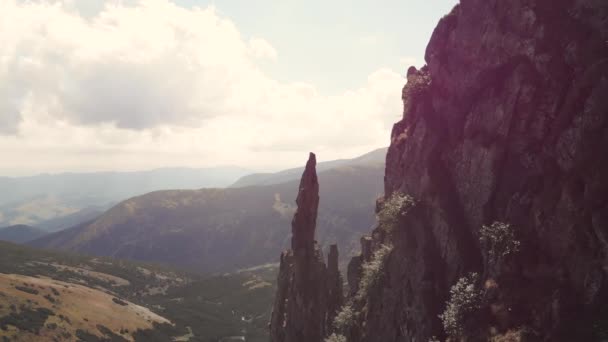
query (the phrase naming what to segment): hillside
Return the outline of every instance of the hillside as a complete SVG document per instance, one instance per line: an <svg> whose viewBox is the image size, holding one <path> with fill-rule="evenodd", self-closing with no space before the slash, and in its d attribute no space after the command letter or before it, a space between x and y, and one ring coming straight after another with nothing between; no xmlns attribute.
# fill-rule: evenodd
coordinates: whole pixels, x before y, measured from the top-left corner
<svg viewBox="0 0 608 342"><path fill-rule="evenodd" d="M294 209L298 180L276 185L220 189L159 191L130 199L117 205L95 220L32 242L34 246L138 260L167 263L203 272L223 272L277 261L276 252L288 246L290 230L289 225ZM319 212L318 234L320 243L325 245L339 240L344 246L344 259L358 248L360 234L369 230L375 220L373 212L375 200L382 191L383 165L346 166L325 171L318 175L323 187Z"/></svg>
<svg viewBox="0 0 608 342"><path fill-rule="evenodd" d="M92 206L83 208L72 214L68 214L63 216L56 217L46 220L39 222L37 226L48 232L54 232L62 230L79 224L83 222L90 221L96 218L108 209L110 209L105 206Z"/></svg>
<svg viewBox="0 0 608 342"><path fill-rule="evenodd" d="M298 167L274 173L256 173L244 176L237 180L231 187L237 187L269 185L278 184L299 179L304 169L303 167ZM343 159L318 163L317 168L319 172L339 167L365 165L373 165L384 164L386 155L388 148L381 148L352 159Z"/></svg>
<svg viewBox="0 0 608 342"><path fill-rule="evenodd" d="M16 225L0 228L0 240L5 241L16 243L24 243L41 237L49 233L48 232L39 228L29 226L25 225Z"/></svg>
<svg viewBox="0 0 608 342"><path fill-rule="evenodd" d="M235 167L220 167L206 169L172 168L133 172L111 172L48 174L26 177L0 177L0 225L28 224L42 227L46 222L53 232L70 226L59 226L62 217L73 215L64 222L74 224L74 216L89 216L91 209L107 209L109 204L113 204L130 197L164 189L197 189L207 187L225 187L251 171Z"/></svg>
<svg viewBox="0 0 608 342"><path fill-rule="evenodd" d="M191 341L214 341L229 336L244 336L249 341L259 342L267 341L266 325L269 317L276 268L267 266L206 279L196 274L180 272L152 264L135 263L107 258L95 258L33 249L0 241L2 253L0 260L0 339L6 337L16 341L106 341L169 341L176 337L189 336Z"/></svg>

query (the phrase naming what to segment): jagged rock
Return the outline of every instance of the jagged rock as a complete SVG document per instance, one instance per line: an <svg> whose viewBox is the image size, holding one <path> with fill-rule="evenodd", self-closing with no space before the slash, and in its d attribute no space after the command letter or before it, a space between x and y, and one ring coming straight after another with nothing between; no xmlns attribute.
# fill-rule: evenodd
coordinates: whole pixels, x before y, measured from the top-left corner
<svg viewBox="0 0 608 342"><path fill-rule="evenodd" d="M608 43L608 2L588 0L462 0L438 25L426 50L426 67L408 69L408 84L403 88L404 118L393 126L385 176L385 198L397 192L412 196L417 201L389 235L377 228L373 233L372 250L389 243L394 248L383 264L382 273L363 299L354 300L363 262L360 255L351 261L348 276L352 306L357 313L355 323L344 333L348 341L428 341L432 336L447 339L439 314L445 309L451 286L470 272L478 272L483 300L473 322L464 322L462 335L452 340L483 341L492 338L519 341L599 341L608 323L608 175ZM510 226L520 247L497 264L485 262L488 244L480 243L482 227L501 221Z"/></svg>
<svg viewBox="0 0 608 342"><path fill-rule="evenodd" d="M333 325L335 316L339 311L343 303L343 282L338 267L338 248L336 244L332 244L328 255L327 274L327 303L326 326L325 331L327 336L334 332L334 329Z"/></svg>
<svg viewBox="0 0 608 342"><path fill-rule="evenodd" d="M369 262L371 258L372 254L372 245L373 241L371 236L364 236L360 239L361 245L361 254L352 258L348 265L347 272L347 279L349 287L349 297L351 298L356 295L358 291L362 273L362 266L365 262Z"/></svg>
<svg viewBox="0 0 608 342"><path fill-rule="evenodd" d="M340 274L338 270L338 252L337 245L331 245L328 261L328 268L324 262L322 252L314 239L319 198L319 186L316 173L316 156L311 152L302 177L296 202L298 207L292 222L292 249L281 254L279 274L277 280L277 292L270 324L271 342L320 342L330 331L335 314L342 303L342 283Z"/></svg>
<svg viewBox="0 0 608 342"><path fill-rule="evenodd" d="M315 234L317 214L319 201L319 186L316 171L316 154L310 153L305 169L301 178L298 195L296 201L298 208L293 218L292 225L292 250L296 252L308 250L312 250L315 242L314 238Z"/></svg>

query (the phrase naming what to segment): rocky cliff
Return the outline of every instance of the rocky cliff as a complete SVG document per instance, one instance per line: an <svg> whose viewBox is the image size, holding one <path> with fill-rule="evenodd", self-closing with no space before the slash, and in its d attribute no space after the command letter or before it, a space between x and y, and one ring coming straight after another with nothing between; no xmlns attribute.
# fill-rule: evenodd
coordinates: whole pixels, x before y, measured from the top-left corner
<svg viewBox="0 0 608 342"><path fill-rule="evenodd" d="M336 332L329 341L532 341L599 341L608 338L608 108L608 0L464 0L439 22L426 49L426 66L419 70L409 68L403 94L403 119L394 125L386 165L384 198L377 202L378 226L362 243L363 253L349 264L350 296L335 321Z"/></svg>
<svg viewBox="0 0 608 342"><path fill-rule="evenodd" d="M335 314L342 304L342 283L338 268L338 251L336 245L331 245L328 260L328 266L324 263L322 251L315 241L315 234L317 214L319 202L319 185L316 172L316 156L311 153L302 176L296 201L298 207L292 222L292 231L291 250L286 251L281 254L276 296L270 324L271 336L271 341L278 342L300 342L321 341L333 328L333 322Z"/></svg>

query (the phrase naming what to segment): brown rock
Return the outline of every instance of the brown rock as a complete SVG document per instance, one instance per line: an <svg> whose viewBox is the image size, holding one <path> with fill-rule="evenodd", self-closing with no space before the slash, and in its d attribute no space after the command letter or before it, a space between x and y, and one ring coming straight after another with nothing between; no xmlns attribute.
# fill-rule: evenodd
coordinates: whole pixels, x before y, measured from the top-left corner
<svg viewBox="0 0 608 342"><path fill-rule="evenodd" d="M294 216L292 223L292 249L297 253L301 250L312 250L315 242L314 238L315 234L317 214L319 201L319 186L316 173L316 157L314 153L310 153L305 169L301 178L298 195L296 201L298 208Z"/></svg>
<svg viewBox="0 0 608 342"><path fill-rule="evenodd" d="M327 281L327 302L326 331L326 335L330 335L334 331L333 325L335 316L339 311L343 303L343 298L342 279L338 267L338 249L336 244L331 244L328 256Z"/></svg>
<svg viewBox="0 0 608 342"><path fill-rule="evenodd" d="M588 0L515 0L461 0L459 5L439 22L426 51L427 67L408 70L408 84L403 88L404 118L393 126L385 173L385 197L399 191L416 199L416 204L390 236L374 230L372 250L383 243L394 245L391 257L383 265L383 275L369 290L367 297L352 304L358 315L355 327L345 333L349 341L428 341L433 334L443 340L447 337L438 316L444 309L453 284L470 272L478 272L482 285L491 276L495 286L484 290L484 302L473 320L467 323L462 340L483 341L517 335L530 341L591 341L600 339L594 322L605 322L605 307L608 303L608 152L608 43L608 2ZM488 244L480 244L480 229L494 222L503 222L513 227L515 239L521 242L519 250L502 260L500 267L483 262ZM348 278L351 289L356 288L363 261L359 255L350 264Z"/></svg>
<svg viewBox="0 0 608 342"><path fill-rule="evenodd" d="M279 274L277 280L277 291L270 324L271 341L278 342L321 342L327 335L332 326L333 318L342 301L341 278L338 269L338 253L336 244L331 246L328 260L329 268L325 265L322 253L315 241L316 218L319 201L319 187L315 168L316 164L315 155L311 153L301 180L299 192L296 202L298 207L292 222L292 250L282 253Z"/></svg>
<svg viewBox="0 0 608 342"><path fill-rule="evenodd" d="M348 271L350 306L355 313L341 333L350 342L428 341L432 336L453 341L600 341L606 324L608 300L608 153L608 24L608 0L461 0L451 13L442 18L432 36L426 51L426 65L419 70L410 67L403 93L403 119L394 125L387 157L385 177L385 199L398 192L414 197L416 205L407 211L389 233L377 227L362 243L362 254L351 261ZM451 294L449 288L471 272L479 274L471 288L481 291L473 310L459 320L460 330L448 337L439 316ZM520 242L509 254L487 250L500 245L483 236L483 226L490 227L497 221L496 227L512 226L507 242ZM287 312L287 317L311 320L309 339L294 339L288 318L285 331L287 341L319 341L319 321L303 306ZM289 302L322 303L322 296L302 295L296 280L290 289ZM366 272L365 294L355 297L366 261L378 272ZM374 261L373 253L384 245L392 246L390 257ZM309 266L310 283L323 271ZM308 229L303 244L309 247L314 238Z"/></svg>

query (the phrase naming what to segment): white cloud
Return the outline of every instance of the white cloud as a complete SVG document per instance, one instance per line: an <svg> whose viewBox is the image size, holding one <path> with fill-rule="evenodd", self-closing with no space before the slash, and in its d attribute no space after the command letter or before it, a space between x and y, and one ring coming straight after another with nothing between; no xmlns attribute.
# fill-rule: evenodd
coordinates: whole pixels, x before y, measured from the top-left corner
<svg viewBox="0 0 608 342"><path fill-rule="evenodd" d="M229 163L262 168L292 165L306 158L305 152L315 149L323 159L353 155L388 143L391 124L399 119L402 76L390 70L380 70L372 74L363 86L336 96L320 95L312 84L278 82L265 74L256 63L259 59L276 60L278 52L263 38L246 38L229 19L221 17L212 7L188 9L180 7L166 0L141 0L125 6L117 2L105 2L104 6L75 7L80 1L66 0L26 2L11 0L0 0L0 151L4 160L27 169L53 170L70 169L142 168L173 165L207 165Z"/></svg>
<svg viewBox="0 0 608 342"><path fill-rule="evenodd" d="M265 40L260 38L251 38L249 41L249 46L250 52L253 57L263 59L269 59L275 61L277 58L277 53L273 46Z"/></svg>
<svg viewBox="0 0 608 342"><path fill-rule="evenodd" d="M365 45L375 45L379 43L382 39L381 37L375 34L367 34L360 36L358 40L360 44Z"/></svg>

